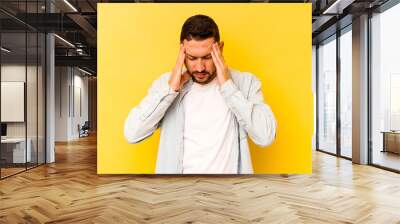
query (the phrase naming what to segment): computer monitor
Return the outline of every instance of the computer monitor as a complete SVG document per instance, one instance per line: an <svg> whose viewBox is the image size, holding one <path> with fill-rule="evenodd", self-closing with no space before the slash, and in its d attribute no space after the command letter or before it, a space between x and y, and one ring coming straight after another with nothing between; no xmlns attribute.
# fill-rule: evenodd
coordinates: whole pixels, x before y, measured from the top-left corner
<svg viewBox="0 0 400 224"><path fill-rule="evenodd" d="M1 136L7 136L7 124L3 123L1 123Z"/></svg>

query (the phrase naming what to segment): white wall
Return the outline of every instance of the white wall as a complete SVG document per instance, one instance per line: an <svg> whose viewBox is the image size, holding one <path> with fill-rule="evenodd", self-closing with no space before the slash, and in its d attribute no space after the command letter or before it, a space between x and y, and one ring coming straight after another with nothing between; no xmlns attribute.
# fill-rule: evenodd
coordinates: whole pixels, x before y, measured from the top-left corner
<svg viewBox="0 0 400 224"><path fill-rule="evenodd" d="M31 112L36 110L37 105L36 92L36 80L32 77L36 75L36 66L28 66L16 64L7 64L1 66L1 81L11 81L26 82L25 77L27 73L29 87L35 86L32 88L27 88L27 106L30 108L27 108L28 132L28 138L31 133L35 133L36 137L36 123L37 117L36 113ZM7 137L25 137L25 122L7 122ZM7 108L2 108L3 111Z"/></svg>
<svg viewBox="0 0 400 224"><path fill-rule="evenodd" d="M25 63L24 65L14 64L9 64L7 65L2 65L1 68L1 81L11 81L26 82L25 77L26 73L25 68L26 70ZM12 123L7 123L7 136L10 137L25 137L25 123L23 122L10 122ZM28 71L32 70L32 66L28 66ZM5 110L7 108L1 108L1 110ZM27 73L30 74L30 72ZM6 96L1 96L4 97Z"/></svg>
<svg viewBox="0 0 400 224"><path fill-rule="evenodd" d="M78 128L78 124L83 125L88 119L88 77L75 68L69 67L56 67L56 75L55 108L55 141L68 141L76 139L79 137Z"/></svg>
<svg viewBox="0 0 400 224"><path fill-rule="evenodd" d="M68 124L69 110L68 112L69 105L68 100L69 102L69 95L68 97L69 87L70 81L69 68L65 67L56 67L55 70L55 141L68 141Z"/></svg>
<svg viewBox="0 0 400 224"><path fill-rule="evenodd" d="M78 137L78 130L77 128L78 124L83 125L85 121L88 121L88 77L86 76L82 76L83 73L78 73L78 76L76 73L77 70L75 70L74 81L75 90L74 95L75 104L74 105L74 119L72 119L72 125L73 129L71 134L76 137ZM80 99L79 97L80 94ZM81 111L78 110L80 109Z"/></svg>

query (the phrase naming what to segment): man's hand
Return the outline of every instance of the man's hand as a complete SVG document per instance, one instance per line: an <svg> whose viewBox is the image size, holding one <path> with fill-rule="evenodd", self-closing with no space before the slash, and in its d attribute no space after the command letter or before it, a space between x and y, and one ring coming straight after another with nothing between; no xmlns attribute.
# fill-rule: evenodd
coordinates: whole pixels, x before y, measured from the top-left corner
<svg viewBox="0 0 400 224"><path fill-rule="evenodd" d="M217 78L220 85L221 85L230 79L228 67L226 63L225 62L219 47L218 43L214 43L213 45L212 43L212 49L211 53L213 61L216 67L217 73Z"/></svg>
<svg viewBox="0 0 400 224"><path fill-rule="evenodd" d="M180 49L177 61L175 66L171 74L169 82L170 87L175 91L178 92L186 81L189 79L190 75L186 71L183 75L182 73L182 69L184 64L185 54L185 50L183 46L183 44L181 44L180 47Z"/></svg>

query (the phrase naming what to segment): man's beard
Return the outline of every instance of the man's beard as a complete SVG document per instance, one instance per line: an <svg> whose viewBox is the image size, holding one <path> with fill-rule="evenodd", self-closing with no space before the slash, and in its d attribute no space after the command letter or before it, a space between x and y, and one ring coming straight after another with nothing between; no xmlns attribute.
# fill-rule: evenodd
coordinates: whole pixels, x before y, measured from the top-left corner
<svg viewBox="0 0 400 224"><path fill-rule="evenodd" d="M206 71L198 71L190 72L189 70L189 73L191 76L194 82L204 85L210 83L216 76L216 71L212 74Z"/></svg>

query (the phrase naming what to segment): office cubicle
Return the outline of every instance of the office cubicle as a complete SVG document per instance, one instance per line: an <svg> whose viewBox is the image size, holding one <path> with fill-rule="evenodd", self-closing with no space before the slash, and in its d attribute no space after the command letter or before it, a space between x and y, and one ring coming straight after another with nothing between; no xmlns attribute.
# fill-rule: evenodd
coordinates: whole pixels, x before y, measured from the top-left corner
<svg viewBox="0 0 400 224"><path fill-rule="evenodd" d="M0 73L0 112L1 130L2 134L0 148L0 179L4 178L37 166L45 162L45 56L45 37L44 33L17 19L26 12L31 13L38 13L41 9L41 1L28 2L26 1L21 1L16 5L4 5L7 3L0 3L1 10L13 6L18 7L19 14L9 14L3 10L0 11L0 20L4 21L0 23L0 41L1 49L0 64L1 68Z"/></svg>

